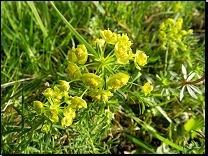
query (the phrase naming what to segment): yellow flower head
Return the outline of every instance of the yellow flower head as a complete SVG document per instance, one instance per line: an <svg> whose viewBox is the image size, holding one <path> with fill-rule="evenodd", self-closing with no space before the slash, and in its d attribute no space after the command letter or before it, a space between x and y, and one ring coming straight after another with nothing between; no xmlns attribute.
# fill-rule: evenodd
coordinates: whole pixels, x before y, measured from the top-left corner
<svg viewBox="0 0 208 156"><path fill-rule="evenodd" d="M64 110L63 112L64 116L65 116L73 118L75 118L76 114L75 112L76 110L70 107L65 109Z"/></svg>
<svg viewBox="0 0 208 156"><path fill-rule="evenodd" d="M165 30L165 23L163 22L159 25L159 29L164 30Z"/></svg>
<svg viewBox="0 0 208 156"><path fill-rule="evenodd" d="M193 33L193 29L189 29L188 32L189 33Z"/></svg>
<svg viewBox="0 0 208 156"><path fill-rule="evenodd" d="M174 47L175 47L176 43L171 41L170 40L169 45L171 48Z"/></svg>
<svg viewBox="0 0 208 156"><path fill-rule="evenodd" d="M107 82L107 86L111 89L111 87L114 91L122 87L127 84L128 80L129 80L130 76L127 75L122 73L116 73L118 74L114 74L111 78L109 78Z"/></svg>
<svg viewBox="0 0 208 156"><path fill-rule="evenodd" d="M59 103L62 98L61 90L56 86L55 85L52 97L53 102L55 103Z"/></svg>
<svg viewBox="0 0 208 156"><path fill-rule="evenodd" d="M76 50L73 46L72 49L68 51L68 60L71 62L77 62L78 60L76 55L75 54L75 50Z"/></svg>
<svg viewBox="0 0 208 156"><path fill-rule="evenodd" d="M72 80L76 79L80 79L81 75L82 76L80 71L79 70L78 66L75 64L71 62L68 62L68 66L66 70L66 71L69 75Z"/></svg>
<svg viewBox="0 0 208 156"><path fill-rule="evenodd" d="M82 77L81 75L81 79L86 86L90 86L92 88L102 88L104 84L104 80L98 76L92 73L88 73L84 74Z"/></svg>
<svg viewBox="0 0 208 156"><path fill-rule="evenodd" d="M49 118L52 122L58 122L59 120L58 114L56 110L54 109L52 110L46 110L44 113L45 116Z"/></svg>
<svg viewBox="0 0 208 156"><path fill-rule="evenodd" d="M187 31L185 30L181 30L181 34L183 35L187 35Z"/></svg>
<svg viewBox="0 0 208 156"><path fill-rule="evenodd" d="M50 98L48 97L52 98L53 94L53 89L52 88L48 88L42 93L46 98Z"/></svg>
<svg viewBox="0 0 208 156"><path fill-rule="evenodd" d="M177 35L178 31L177 27L173 27L172 31L175 35L176 33Z"/></svg>
<svg viewBox="0 0 208 156"><path fill-rule="evenodd" d="M113 32L113 33L108 29L109 30L100 31L100 35L107 43L115 45L113 44L116 44L118 42L118 38L116 34L116 33Z"/></svg>
<svg viewBox="0 0 208 156"><path fill-rule="evenodd" d="M134 62L135 65L137 69L141 70L141 68L137 65L139 64L141 66L145 66L143 65L147 64L147 58L150 56L148 56L142 51L138 50L135 55Z"/></svg>
<svg viewBox="0 0 208 156"><path fill-rule="evenodd" d="M60 90L63 91L68 91L69 87L70 89L69 82L62 80L59 81L60 86Z"/></svg>
<svg viewBox="0 0 208 156"><path fill-rule="evenodd" d="M71 125L73 121L72 117L70 117L66 116L62 118L61 122L62 126L66 125L64 126L70 126Z"/></svg>
<svg viewBox="0 0 208 156"><path fill-rule="evenodd" d="M143 93L144 91L145 96L153 90L153 86L150 85L150 82L146 82L148 83L145 83L144 87L143 85L142 87Z"/></svg>
<svg viewBox="0 0 208 156"><path fill-rule="evenodd" d="M169 17L166 21L167 24L173 24L174 23L174 19L170 18Z"/></svg>
<svg viewBox="0 0 208 156"><path fill-rule="evenodd" d="M133 57L135 56L132 54L132 49L124 43L122 42L118 42L117 44L116 42L115 49L114 47L116 58L117 58L117 62L120 64L126 64L128 60L129 60Z"/></svg>
<svg viewBox="0 0 208 156"><path fill-rule="evenodd" d="M77 47L74 52L78 60L78 63L81 64L85 64L86 60L87 62L88 57L88 53L86 48L84 44L79 44L81 45L77 45Z"/></svg>
<svg viewBox="0 0 208 156"><path fill-rule="evenodd" d="M41 129L42 132L48 132L50 129L50 125L46 124L44 124Z"/></svg>
<svg viewBox="0 0 208 156"><path fill-rule="evenodd" d="M177 21L175 25L175 26L177 29L181 29L182 27L182 23Z"/></svg>
<svg viewBox="0 0 208 156"><path fill-rule="evenodd" d="M95 90L91 90L89 93L89 97L90 95L94 100L103 101L104 101L104 102L108 100L108 96L113 96L113 95L110 91L99 89L93 89Z"/></svg>
<svg viewBox="0 0 208 156"><path fill-rule="evenodd" d="M43 113L44 112L44 108L43 104L39 101L34 101L34 102L33 106L36 111L37 115L39 115Z"/></svg>
<svg viewBox="0 0 208 156"><path fill-rule="evenodd" d="M87 103L85 102L86 101L81 98L76 96L74 97L72 97L71 101L72 107L73 107L79 110L79 109L83 107L86 108L87 108Z"/></svg>
<svg viewBox="0 0 208 156"><path fill-rule="evenodd" d="M164 31L160 31L159 34L164 38L166 38L166 33Z"/></svg>
<svg viewBox="0 0 208 156"><path fill-rule="evenodd" d="M177 22L178 22L182 24L183 23L183 19L182 18L178 18Z"/></svg>
<svg viewBox="0 0 208 156"><path fill-rule="evenodd" d="M42 103L43 102L38 101L34 101L33 108L34 106L34 110L35 109L43 108L44 107Z"/></svg>
<svg viewBox="0 0 208 156"><path fill-rule="evenodd" d="M100 46L101 47L104 45L105 41L104 39L97 39L93 42L93 46L97 47L96 46L97 41Z"/></svg>

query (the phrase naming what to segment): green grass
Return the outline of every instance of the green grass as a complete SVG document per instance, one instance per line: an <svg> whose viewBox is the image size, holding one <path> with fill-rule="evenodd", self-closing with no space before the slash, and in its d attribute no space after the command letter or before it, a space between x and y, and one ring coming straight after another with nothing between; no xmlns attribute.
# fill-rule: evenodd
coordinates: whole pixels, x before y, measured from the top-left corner
<svg viewBox="0 0 208 156"><path fill-rule="evenodd" d="M164 80L166 76L169 84L183 81L182 63L186 69L188 74L193 71L201 77L205 76L205 1L181 1L182 10L174 12L174 2L168 1L117 1L76 1L47 2L43 1L1 1L1 136L1 154L55 154L110 153L115 154L129 152L136 154L147 153L181 153L200 154L205 152L205 81L193 85L199 88L201 94L186 89L184 93L180 93L182 86L178 84L172 86L172 93L168 86L163 85L157 75ZM141 88L130 83L116 92L109 100L109 106L115 117L107 127L103 128L107 120L102 114L106 107L102 102L93 104L87 95L82 96L88 104L87 109L80 109L72 125L66 128L59 123L52 124L50 132L41 132L42 125L46 120L37 115L33 107L33 101L47 102L42 93L46 88L55 86L60 80L71 81L71 79L65 70L68 64L67 51L81 43L86 46L90 55L87 64L98 56L96 50L92 47L92 43L96 38L100 38L100 31L108 29L120 35L125 32L133 43L132 48L134 53L138 50L142 50L149 56L147 65L143 66L141 71L137 70L132 60L125 65L114 64L107 67L114 72L121 72L131 76L129 81L142 86L148 81L153 85L154 89L149 96L144 96ZM190 44L188 51L184 52L180 51L175 54L160 49L161 42L158 41L159 24L170 18L174 19L179 17L183 18L183 30L193 29L194 33L190 41L199 40ZM70 83L69 95L80 96L86 88L81 82L77 81ZM89 68L81 67L81 72L95 72L97 66L91 64ZM109 54L113 46L107 44L105 57ZM165 75L165 71L177 72L178 76ZM196 127L188 125L194 122L198 123ZM195 75L191 81L201 79ZM104 75L111 76L105 70ZM164 93L162 98L161 93L164 88ZM180 94L183 98L180 102ZM167 95L169 89L170 96Z"/></svg>

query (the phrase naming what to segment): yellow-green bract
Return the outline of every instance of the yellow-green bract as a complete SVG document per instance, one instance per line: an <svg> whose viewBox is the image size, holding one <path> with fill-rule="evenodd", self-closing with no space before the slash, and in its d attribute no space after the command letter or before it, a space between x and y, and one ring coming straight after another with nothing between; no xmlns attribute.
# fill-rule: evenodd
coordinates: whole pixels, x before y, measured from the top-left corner
<svg viewBox="0 0 208 156"><path fill-rule="evenodd" d="M112 89L111 88L114 90L114 91L118 89L127 84L127 83L129 79L131 77L123 73L116 73L118 74L114 74L112 77L108 79L107 84L108 88Z"/></svg>

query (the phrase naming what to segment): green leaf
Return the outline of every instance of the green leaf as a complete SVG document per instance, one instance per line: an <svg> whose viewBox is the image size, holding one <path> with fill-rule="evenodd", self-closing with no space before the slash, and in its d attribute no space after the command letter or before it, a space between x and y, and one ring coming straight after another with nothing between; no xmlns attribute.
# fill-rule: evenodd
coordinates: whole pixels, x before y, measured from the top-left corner
<svg viewBox="0 0 208 156"><path fill-rule="evenodd" d="M182 72L184 75L184 79L187 79L187 73L186 68L182 63Z"/></svg>
<svg viewBox="0 0 208 156"><path fill-rule="evenodd" d="M191 73L187 79L187 81L189 81L197 74L195 73Z"/></svg>
<svg viewBox="0 0 208 156"><path fill-rule="evenodd" d="M137 144L143 147L151 152L155 154L158 154L146 144L141 140L136 138L136 137L133 136L126 133L122 134L128 138L128 139Z"/></svg>
<svg viewBox="0 0 208 156"><path fill-rule="evenodd" d="M156 78L159 80L162 80L158 74L156 74Z"/></svg>
<svg viewBox="0 0 208 156"><path fill-rule="evenodd" d="M156 154L177 154L177 151L176 150L172 151L174 150L170 151L172 150L166 146L169 146L164 142L158 147L156 152L158 153Z"/></svg>
<svg viewBox="0 0 208 156"><path fill-rule="evenodd" d="M104 9L99 3L99 1L92 1L92 2L97 8L99 12L103 15L105 14L105 10Z"/></svg>
<svg viewBox="0 0 208 156"><path fill-rule="evenodd" d="M156 105L155 108L168 120L171 124L172 122L172 121L167 114L161 107Z"/></svg>
<svg viewBox="0 0 208 156"><path fill-rule="evenodd" d="M185 130L188 132L192 132L191 137L192 139L198 134L194 131L192 130L194 130L198 131L203 125L204 127L204 120L202 116L200 116L196 118L192 118L188 120L184 126Z"/></svg>
<svg viewBox="0 0 208 156"><path fill-rule="evenodd" d="M200 89L193 85L189 85L189 87L190 87L196 92L202 95L203 95Z"/></svg>
<svg viewBox="0 0 208 156"><path fill-rule="evenodd" d="M173 121L172 123L171 121L169 130L168 135L169 139L172 140L174 129L174 125L175 125Z"/></svg>
<svg viewBox="0 0 208 156"><path fill-rule="evenodd" d="M165 89L163 88L161 92L161 97L163 97Z"/></svg>
<svg viewBox="0 0 208 156"><path fill-rule="evenodd" d="M185 90L186 86L184 85L181 90L180 95L180 102L183 98L185 93Z"/></svg>
<svg viewBox="0 0 208 156"><path fill-rule="evenodd" d="M193 98L198 99L198 98L189 85L187 85L187 89L189 93Z"/></svg>
<svg viewBox="0 0 208 156"><path fill-rule="evenodd" d="M170 100L169 91L167 88L166 91L167 99Z"/></svg>

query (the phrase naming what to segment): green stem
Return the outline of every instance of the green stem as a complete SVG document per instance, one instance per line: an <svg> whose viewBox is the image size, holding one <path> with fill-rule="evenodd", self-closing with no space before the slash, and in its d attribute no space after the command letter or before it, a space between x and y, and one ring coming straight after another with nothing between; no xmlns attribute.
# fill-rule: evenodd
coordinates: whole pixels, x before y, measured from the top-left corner
<svg viewBox="0 0 208 156"><path fill-rule="evenodd" d="M108 54L107 57L104 59L104 63L106 60L109 60L110 58L113 57L115 54L111 55L114 52L114 49ZM111 56L110 55L111 55ZM110 56L110 57L109 56Z"/></svg>
<svg viewBox="0 0 208 156"><path fill-rule="evenodd" d="M169 48L167 47L166 53L165 56L165 64L164 71L166 72L167 65L168 53Z"/></svg>
<svg viewBox="0 0 208 156"><path fill-rule="evenodd" d="M136 85L140 87L142 87L142 86L132 82L126 82L128 83Z"/></svg>
<svg viewBox="0 0 208 156"><path fill-rule="evenodd" d="M85 91L84 91L80 97L81 99L85 93L89 88L89 85Z"/></svg>

